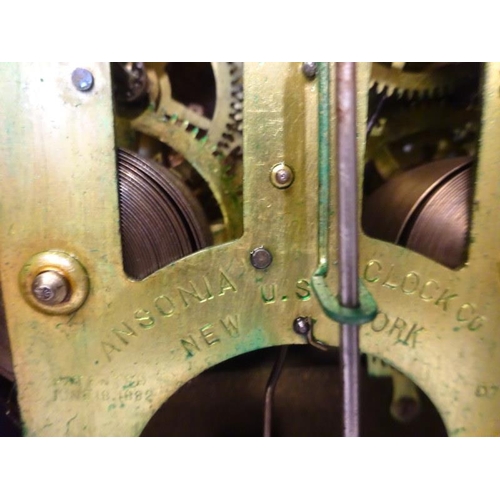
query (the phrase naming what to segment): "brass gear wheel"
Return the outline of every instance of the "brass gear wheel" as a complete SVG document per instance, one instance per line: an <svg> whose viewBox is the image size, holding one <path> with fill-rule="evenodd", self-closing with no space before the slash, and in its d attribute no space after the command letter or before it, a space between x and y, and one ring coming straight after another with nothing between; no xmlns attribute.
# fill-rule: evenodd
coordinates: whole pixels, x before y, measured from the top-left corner
<svg viewBox="0 0 500 500"><path fill-rule="evenodd" d="M222 135L222 139L218 143L218 151L227 156L233 154L241 153L242 144L243 124L243 63L233 63L228 63L231 77L231 89L230 110L229 119L226 123L226 128Z"/></svg>
<svg viewBox="0 0 500 500"><path fill-rule="evenodd" d="M243 63L210 62L215 82L215 88L216 94L214 111L212 117L208 118L196 110L175 100L172 95L172 86L168 74L165 69L167 63L146 63L149 70L148 74L153 92L153 99L157 104L157 111L174 120L174 121L187 122L199 131L199 137L204 137L215 152L228 156L237 154L241 155L243 120Z"/></svg>
<svg viewBox="0 0 500 500"><path fill-rule="evenodd" d="M457 75L457 68L452 68L446 63L401 63L397 62L387 63L376 62L372 64L371 82L371 86L378 94L386 92L388 96L395 95L399 97L406 96L410 98L434 97L443 95L452 90L454 82L453 78Z"/></svg>
<svg viewBox="0 0 500 500"><path fill-rule="evenodd" d="M241 236L243 224L242 217L242 186L243 178L242 165L240 161L233 162L226 158L215 150L206 137L198 139L199 129L187 121L182 122L174 117L168 118L149 109L130 123L132 129L147 137L156 139L171 148L187 162L190 166L194 168L207 184L219 207L223 220L224 227L216 238L216 242L227 241ZM140 153L149 158L154 157L154 151L143 151L139 148Z"/></svg>

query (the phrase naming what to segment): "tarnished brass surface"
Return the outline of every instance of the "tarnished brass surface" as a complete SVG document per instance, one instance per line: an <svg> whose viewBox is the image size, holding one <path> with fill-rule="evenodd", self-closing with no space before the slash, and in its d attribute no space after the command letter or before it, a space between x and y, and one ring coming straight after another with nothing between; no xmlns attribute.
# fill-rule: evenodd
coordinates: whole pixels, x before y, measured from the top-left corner
<svg viewBox="0 0 500 500"><path fill-rule="evenodd" d="M388 361L406 374L424 390L439 410L450 435L500 435L500 429L500 353L498 349L498 322L499 276L497 271L499 236L495 230L497 206L499 198L499 171L500 147L497 140L500 125L499 110L500 64L487 64L483 92L483 117L473 210L468 262L460 270L452 271L415 253L362 236L362 273L382 312L371 325L363 328L363 345L366 350Z"/></svg>
<svg viewBox="0 0 500 500"><path fill-rule="evenodd" d="M307 142L314 152L316 110L314 85L305 81L298 64L249 65L247 95L252 96L246 117L253 134L247 134L247 177L245 197L245 233L241 240L192 255L139 282L127 281L122 270L118 228L116 178L109 76L107 66L77 64L94 72L95 88L87 94L76 93L69 78L73 65L2 65L2 94L16 97L3 104L7 123L2 132L2 168L9 190L3 191L2 232L2 273L8 322L26 432L30 435L137 435L163 401L181 385L211 365L246 351L277 344L303 342L292 330L293 319L300 314L318 317L317 335L335 342L335 326L321 317L318 305L312 300L308 279L315 266L316 205L308 193L316 191L315 155L306 155ZM77 255L88 272L92 288L84 306L66 322L34 311L20 299L16 276L24 262L34 253L49 246ZM276 190L269 181L270 167L283 160L296 171L294 184L286 190ZM254 270L249 261L249 251L265 243L275 256L271 267L264 271ZM31 114L14 113L13 104L34 108ZM44 125L52 119L55 125L50 129ZM33 145L27 154L24 145L28 142ZM14 145L5 131L17 138ZM300 243L290 245L292 238Z"/></svg>
<svg viewBox="0 0 500 500"><path fill-rule="evenodd" d="M110 78L107 64L81 63L67 64L6 64L0 65L2 210L0 216L1 280L23 418L27 435L138 435L156 410L177 388L207 368L236 355L266 346L304 342L291 328L297 315L315 318L315 336L325 343L338 344L338 326L325 317L308 284L317 262L317 82L305 79L299 63L259 63L245 65L244 234L239 240L201 251L177 262L136 283L127 279L123 271L120 246ZM500 352L497 345L499 236L495 230L500 171L499 114L500 64L486 66L483 124L468 264L454 272L413 252L360 235L361 274L381 311L372 323L361 327L362 349L385 360L410 377L428 395L439 410L451 435L500 435ZM22 299L17 277L25 262L33 255L53 248L78 257L91 279L89 297L79 310L64 319L34 310ZM370 65L358 65L359 158L363 157ZM294 170L295 180L288 189L278 190L268 181L271 167L283 161ZM71 85L71 72L76 66L92 70L95 81L92 91L81 94ZM249 251L263 245L273 253L273 264L265 270L255 270L249 262ZM335 214L332 215L330 234L331 260L336 256ZM220 171L214 169L211 187L223 185ZM335 291L336 267L330 269L329 287ZM335 206L335 186L332 182L331 206ZM146 127L155 127L152 116Z"/></svg>

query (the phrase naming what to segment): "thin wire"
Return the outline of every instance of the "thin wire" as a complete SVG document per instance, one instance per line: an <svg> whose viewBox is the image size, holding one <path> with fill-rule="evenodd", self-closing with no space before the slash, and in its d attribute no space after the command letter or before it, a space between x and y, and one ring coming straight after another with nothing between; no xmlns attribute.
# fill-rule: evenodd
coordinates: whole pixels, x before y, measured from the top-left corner
<svg viewBox="0 0 500 500"><path fill-rule="evenodd" d="M271 437L272 425L272 421L273 403L275 391L278 382L285 362L288 349L288 346L280 346L279 353L272 370L266 386L265 397L264 420L264 437Z"/></svg>
<svg viewBox="0 0 500 500"><path fill-rule="evenodd" d="M366 134L368 137L377 121L379 117L384 104L387 97L388 96L384 93L381 97L374 112L370 118L367 124L367 129Z"/></svg>

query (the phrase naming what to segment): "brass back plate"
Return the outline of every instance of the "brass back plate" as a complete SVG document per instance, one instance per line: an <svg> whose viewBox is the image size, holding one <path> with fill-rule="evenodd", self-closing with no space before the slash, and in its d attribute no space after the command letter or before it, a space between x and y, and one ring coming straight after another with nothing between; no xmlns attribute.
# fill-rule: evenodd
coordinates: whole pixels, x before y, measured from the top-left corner
<svg viewBox="0 0 500 500"><path fill-rule="evenodd" d="M309 287L317 261L317 87L302 75L300 63L245 64L244 235L239 240L196 253L161 270L139 283L125 277L121 262L110 76L108 65L92 63L28 64L0 64L0 105L2 112L0 131L1 213L1 280L26 435L138 435L161 404L184 383L211 366L248 351L274 345L304 342L291 328L295 316L313 316L317 338L336 346L339 327L324 316ZM496 221L500 170L496 165L500 158L498 106L500 82L500 64L487 65L484 99L484 115L469 261L462 270L454 272L409 251L361 235L361 274L382 310L373 323L362 327L362 348L396 366L418 384L435 403L451 435L500 435L500 354L497 343L499 281ZM90 291L86 303L71 316L48 316L26 304L18 287L18 273L33 254L57 249L75 256L89 273ZM364 138L370 65L360 64L358 68L359 138ZM268 179L272 166L282 161L294 168L295 181L287 190L277 190ZM96 81L91 92L80 93L71 85L71 71L77 66L91 70ZM273 264L265 271L253 269L248 258L252 249L263 245L273 253ZM333 213L330 234L332 262L336 255L335 218ZM332 268L329 279L331 289L336 288L336 269ZM364 140L359 141L360 170L363 164ZM332 207L336 204L332 182Z"/></svg>

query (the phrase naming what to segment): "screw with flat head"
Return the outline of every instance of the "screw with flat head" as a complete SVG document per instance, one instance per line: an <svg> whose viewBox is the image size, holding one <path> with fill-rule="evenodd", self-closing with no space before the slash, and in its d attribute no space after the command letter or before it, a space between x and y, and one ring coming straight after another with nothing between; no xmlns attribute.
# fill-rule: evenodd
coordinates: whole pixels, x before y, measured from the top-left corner
<svg viewBox="0 0 500 500"><path fill-rule="evenodd" d="M37 301L46 305L55 305L60 304L67 299L69 291L69 284L65 277L54 271L46 271L37 275L32 284L32 292Z"/></svg>
<svg viewBox="0 0 500 500"><path fill-rule="evenodd" d="M257 269L265 269L269 267L272 262L272 254L262 246L254 249L250 254L250 261L253 267Z"/></svg>
<svg viewBox="0 0 500 500"><path fill-rule="evenodd" d="M92 89L94 82L94 78L92 74L89 70L82 68L76 68L72 74L72 82L77 89L78 90L84 92L90 91Z"/></svg>
<svg viewBox="0 0 500 500"><path fill-rule="evenodd" d="M304 336L308 334L311 328L311 324L309 318L305 317L297 317L293 322L293 329L296 333L300 335L304 335Z"/></svg>
<svg viewBox="0 0 500 500"><path fill-rule="evenodd" d="M317 73L317 63L315 62L304 62L302 65L302 71L305 76L309 79L311 79L311 80L315 78Z"/></svg>

